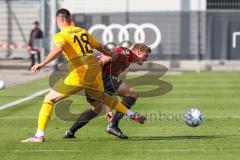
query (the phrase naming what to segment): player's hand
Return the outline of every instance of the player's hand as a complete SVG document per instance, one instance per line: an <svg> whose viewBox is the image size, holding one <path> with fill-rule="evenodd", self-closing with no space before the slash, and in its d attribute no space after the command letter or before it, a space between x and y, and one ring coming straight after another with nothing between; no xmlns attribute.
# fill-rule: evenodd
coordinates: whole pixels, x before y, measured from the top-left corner
<svg viewBox="0 0 240 160"><path fill-rule="evenodd" d="M31 69L31 70L34 74L36 71L41 69L44 65L45 64L41 63L39 64L35 64Z"/></svg>

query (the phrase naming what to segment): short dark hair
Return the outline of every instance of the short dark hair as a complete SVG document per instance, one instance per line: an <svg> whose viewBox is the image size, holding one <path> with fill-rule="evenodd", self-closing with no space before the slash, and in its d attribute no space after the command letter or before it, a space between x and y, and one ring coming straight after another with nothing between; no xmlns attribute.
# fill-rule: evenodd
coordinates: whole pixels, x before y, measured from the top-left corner
<svg viewBox="0 0 240 160"><path fill-rule="evenodd" d="M56 14L56 17L60 16L64 19L68 19L67 20L71 19L71 15L69 11L67 9L63 8L62 8L58 10Z"/></svg>
<svg viewBox="0 0 240 160"><path fill-rule="evenodd" d="M33 24L38 25L39 25L39 22L38 21L34 21Z"/></svg>

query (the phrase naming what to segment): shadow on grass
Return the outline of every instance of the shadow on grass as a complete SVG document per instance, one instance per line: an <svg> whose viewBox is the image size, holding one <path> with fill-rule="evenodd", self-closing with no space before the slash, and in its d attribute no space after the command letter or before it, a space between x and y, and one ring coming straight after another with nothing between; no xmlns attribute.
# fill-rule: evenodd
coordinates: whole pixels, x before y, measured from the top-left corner
<svg viewBox="0 0 240 160"><path fill-rule="evenodd" d="M146 141L151 140L174 140L172 141L177 140L194 140L194 139L198 140L202 140L207 139L207 140L211 139L224 138L228 136L226 135L201 135L195 136L188 135L184 136L148 136L130 137L129 140L132 141L141 141L148 140Z"/></svg>
<svg viewBox="0 0 240 160"><path fill-rule="evenodd" d="M224 138L235 137L239 137L240 135L197 135L195 136L187 135L185 136L130 136L129 139L125 140L124 139L120 139L114 136L105 137L101 137L95 138L97 137L86 138L82 138L80 135L78 138L68 139L63 139L63 141L56 140L52 140L49 142L57 142L61 143L78 142L82 141L83 142L105 142L122 141L160 141L169 140L169 141L188 140L210 140Z"/></svg>

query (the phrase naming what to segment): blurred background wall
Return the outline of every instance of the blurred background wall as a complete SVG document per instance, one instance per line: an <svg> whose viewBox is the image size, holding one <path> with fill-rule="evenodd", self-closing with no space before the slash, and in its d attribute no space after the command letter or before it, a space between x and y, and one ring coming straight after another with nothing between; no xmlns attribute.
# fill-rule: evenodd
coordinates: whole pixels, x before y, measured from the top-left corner
<svg viewBox="0 0 240 160"><path fill-rule="evenodd" d="M57 30L55 26L54 15L57 8L63 7L69 9L73 14L73 18L76 24L91 31L94 36L105 44L111 43L120 44L125 41L138 42L143 42L152 46L153 51L150 57L151 60L159 60L176 61L180 60L205 61L211 62L218 61L222 62L228 60L235 61L240 59L240 21L239 17L240 13L240 0L143 0L102 0L100 1L94 0L2 0L0 2L0 58L4 59L15 58L27 58L28 56L24 47L28 41L32 22L35 20L40 20L42 30L44 30L45 38L41 45L47 51L51 45L51 41L52 37ZM233 62L227 62L224 64L229 64ZM233 63L234 67L237 62Z"/></svg>

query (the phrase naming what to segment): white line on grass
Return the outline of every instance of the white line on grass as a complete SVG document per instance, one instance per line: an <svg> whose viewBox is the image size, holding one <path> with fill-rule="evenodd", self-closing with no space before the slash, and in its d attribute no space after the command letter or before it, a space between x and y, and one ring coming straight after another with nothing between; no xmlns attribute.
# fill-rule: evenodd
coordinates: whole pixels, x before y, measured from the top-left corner
<svg viewBox="0 0 240 160"><path fill-rule="evenodd" d="M165 149L153 150L149 149L147 150L123 150L123 152L193 152L206 151L210 151L207 149ZM84 150L68 150L60 149L58 150L10 150L0 151L1 152L87 152Z"/></svg>
<svg viewBox="0 0 240 160"><path fill-rule="evenodd" d="M195 152L193 151L197 152L202 151L206 151L208 150L202 149L161 149L157 150L153 149L155 150L149 149L145 150L130 150L132 152ZM128 151L129 150L126 151L127 153Z"/></svg>
<svg viewBox="0 0 240 160"><path fill-rule="evenodd" d="M16 117L0 117L0 119L4 119L2 120L6 119L4 120L9 119L36 119L39 117L20 117L14 116ZM51 117L51 119L56 119L59 117Z"/></svg>
<svg viewBox="0 0 240 160"><path fill-rule="evenodd" d="M24 98L20 99L10 103L0 106L0 110L4 110L5 109L19 104L29 100L34 99L34 98L43 94L44 94L50 90L49 88L47 89L45 89L35 93L30 96L28 96Z"/></svg>

